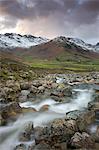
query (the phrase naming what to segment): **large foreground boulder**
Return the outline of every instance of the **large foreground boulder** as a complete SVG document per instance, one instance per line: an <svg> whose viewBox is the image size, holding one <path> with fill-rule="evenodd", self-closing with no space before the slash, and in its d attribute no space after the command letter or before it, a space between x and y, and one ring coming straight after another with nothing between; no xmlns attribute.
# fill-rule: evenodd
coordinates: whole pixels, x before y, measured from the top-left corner
<svg viewBox="0 0 99 150"><path fill-rule="evenodd" d="M9 103L5 105L1 106L0 111L0 116L1 120L0 118L1 122L0 120L1 124L0 122L1 125L7 122L7 120L11 119L12 118L16 118L18 114L19 114L23 111L22 110L18 103L16 102L13 102Z"/></svg>
<svg viewBox="0 0 99 150"><path fill-rule="evenodd" d="M75 148L79 149L80 148L93 149L95 148L95 142L91 136L84 132L82 134L78 132L76 132L72 138L71 137L70 143L69 143L71 148Z"/></svg>

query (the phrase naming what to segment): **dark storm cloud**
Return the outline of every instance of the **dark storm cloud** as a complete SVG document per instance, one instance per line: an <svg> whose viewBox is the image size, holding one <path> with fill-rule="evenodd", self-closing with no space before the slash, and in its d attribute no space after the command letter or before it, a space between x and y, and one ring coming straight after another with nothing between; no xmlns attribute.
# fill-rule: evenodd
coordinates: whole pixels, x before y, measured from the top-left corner
<svg viewBox="0 0 99 150"><path fill-rule="evenodd" d="M0 0L0 16L5 17L6 17L7 21L0 22L5 25L2 27L7 27L8 25L12 27L16 26L19 21L28 21L30 25L30 22L36 23L39 17L39 20L45 19L48 21L44 24L41 24L41 26L45 26L46 30L49 30L51 33L51 29L53 28L52 32L55 28L56 34L65 34L67 35L71 33L71 36L77 34L80 36L78 33L81 32L81 37L84 37L83 32L81 31L86 30L86 33L87 31L86 38L89 34L89 29L87 33L88 25L91 30L92 28L93 30L94 26L98 28L99 22L99 0ZM38 26L38 21L37 23L37 28ZM47 26L45 25L48 23L49 23ZM66 31L67 27L69 29ZM94 30L94 34L95 36L95 32ZM23 23L24 25L25 26L25 23ZM25 31L25 27L24 28ZM57 32L56 30L57 28Z"/></svg>
<svg viewBox="0 0 99 150"><path fill-rule="evenodd" d="M99 15L99 0L84 0L84 2L80 5L78 5L77 10L76 8L73 12L73 17L72 18L74 22L74 20L78 22L77 23L83 24L81 23L86 24L94 23L97 19L97 18Z"/></svg>
<svg viewBox="0 0 99 150"><path fill-rule="evenodd" d="M19 19L26 18L24 19L28 19L33 18L33 20L35 16L40 16L44 17L52 14L55 12L60 12L64 14L65 16L66 11L69 9L73 8L73 7L76 2L76 0L65 0L67 1L63 0L1 0L0 3L0 12L1 14L5 14L16 17Z"/></svg>
<svg viewBox="0 0 99 150"><path fill-rule="evenodd" d="M8 15L12 17L12 16L18 19L30 18L30 17L34 16L35 13L33 8L29 7L26 5L24 4L26 3L21 3L16 0L1 0L0 3L0 14L3 15Z"/></svg>
<svg viewBox="0 0 99 150"><path fill-rule="evenodd" d="M1 0L0 3L0 14L5 15L7 15L15 17L19 19L35 19L35 17L40 16L38 17L43 17L51 15L56 12L57 13L62 13L64 17L65 16L68 16L68 19L69 17L71 21L73 19L74 22L89 23L94 22L97 17L99 13L99 0L19 0ZM78 3L81 1L82 1L82 4Z"/></svg>

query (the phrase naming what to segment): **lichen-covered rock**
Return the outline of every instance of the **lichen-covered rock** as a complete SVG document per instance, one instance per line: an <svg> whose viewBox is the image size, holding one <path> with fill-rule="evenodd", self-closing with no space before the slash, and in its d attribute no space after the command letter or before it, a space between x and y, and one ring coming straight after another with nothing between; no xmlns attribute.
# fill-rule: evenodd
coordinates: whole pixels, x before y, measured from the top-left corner
<svg viewBox="0 0 99 150"><path fill-rule="evenodd" d="M65 140L68 140L76 131L77 133L78 128L77 130L76 121L74 120L69 120L61 119L57 119L55 120L51 123L51 124L46 127L42 128L36 128L35 131L35 140L36 144L39 144L43 142L46 143L51 146L51 147L57 143L62 143L67 141Z"/></svg>
<svg viewBox="0 0 99 150"><path fill-rule="evenodd" d="M30 150L55 150L51 148L50 145L47 144L43 142L39 144L34 146L30 146L29 149Z"/></svg>
<svg viewBox="0 0 99 150"><path fill-rule="evenodd" d="M85 113L84 113L78 117L77 121L77 125L80 131L85 131L87 126L95 121L95 112L93 111L85 111Z"/></svg>
<svg viewBox="0 0 99 150"><path fill-rule="evenodd" d="M93 149L95 148L95 142L93 138L91 136L84 132L82 134L78 132L77 131L71 139L69 145L69 147L74 148L80 149L79 148Z"/></svg>

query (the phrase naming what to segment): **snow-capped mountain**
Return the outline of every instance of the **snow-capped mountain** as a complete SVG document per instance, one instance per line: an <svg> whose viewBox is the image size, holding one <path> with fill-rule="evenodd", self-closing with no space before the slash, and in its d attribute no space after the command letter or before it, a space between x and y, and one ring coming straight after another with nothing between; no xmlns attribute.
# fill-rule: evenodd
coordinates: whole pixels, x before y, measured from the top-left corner
<svg viewBox="0 0 99 150"><path fill-rule="evenodd" d="M39 45L39 44L48 42L48 39L40 37L36 37L31 35L23 35L12 33L8 33L4 34L0 34L0 47L3 48L14 48L19 47L24 48L28 48L32 46Z"/></svg>
<svg viewBox="0 0 99 150"><path fill-rule="evenodd" d="M38 45L40 44L49 42L50 40L49 40L45 38L32 36L33 35L23 35L12 33L7 33L5 34L0 34L0 48L6 49L7 48L11 49L14 48L20 47L21 48L28 48L32 46ZM76 38L72 38L61 36L56 38L55 38L51 40L51 41L55 41L56 42L65 44L70 47L79 48L85 50L90 50L95 52L99 52L99 43L98 43L95 45L85 43L83 40Z"/></svg>
<svg viewBox="0 0 99 150"><path fill-rule="evenodd" d="M90 50L95 52L99 52L99 43L98 43L95 45L85 43L83 40L76 38L72 38L60 36L60 37L55 38L54 41L59 42L63 43L61 42L66 43L69 45L75 44L73 45L80 47L84 50Z"/></svg>
<svg viewBox="0 0 99 150"><path fill-rule="evenodd" d="M85 50L90 50L94 51L99 52L99 43L98 43L95 45L85 43L84 41L77 38L67 38L71 43L75 43L75 44L80 46L81 47Z"/></svg>

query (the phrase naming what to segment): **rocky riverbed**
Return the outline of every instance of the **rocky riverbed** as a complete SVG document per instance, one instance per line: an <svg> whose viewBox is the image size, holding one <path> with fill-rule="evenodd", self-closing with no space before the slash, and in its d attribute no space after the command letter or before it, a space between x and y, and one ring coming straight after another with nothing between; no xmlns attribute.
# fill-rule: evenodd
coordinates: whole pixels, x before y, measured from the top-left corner
<svg viewBox="0 0 99 150"><path fill-rule="evenodd" d="M25 80L21 78L21 80L17 80L12 77L0 83L0 150L51 150L86 149L99 149L99 73L98 72L94 73L86 73L80 74L76 73L60 74L49 74L44 77L40 78L36 80Z"/></svg>

